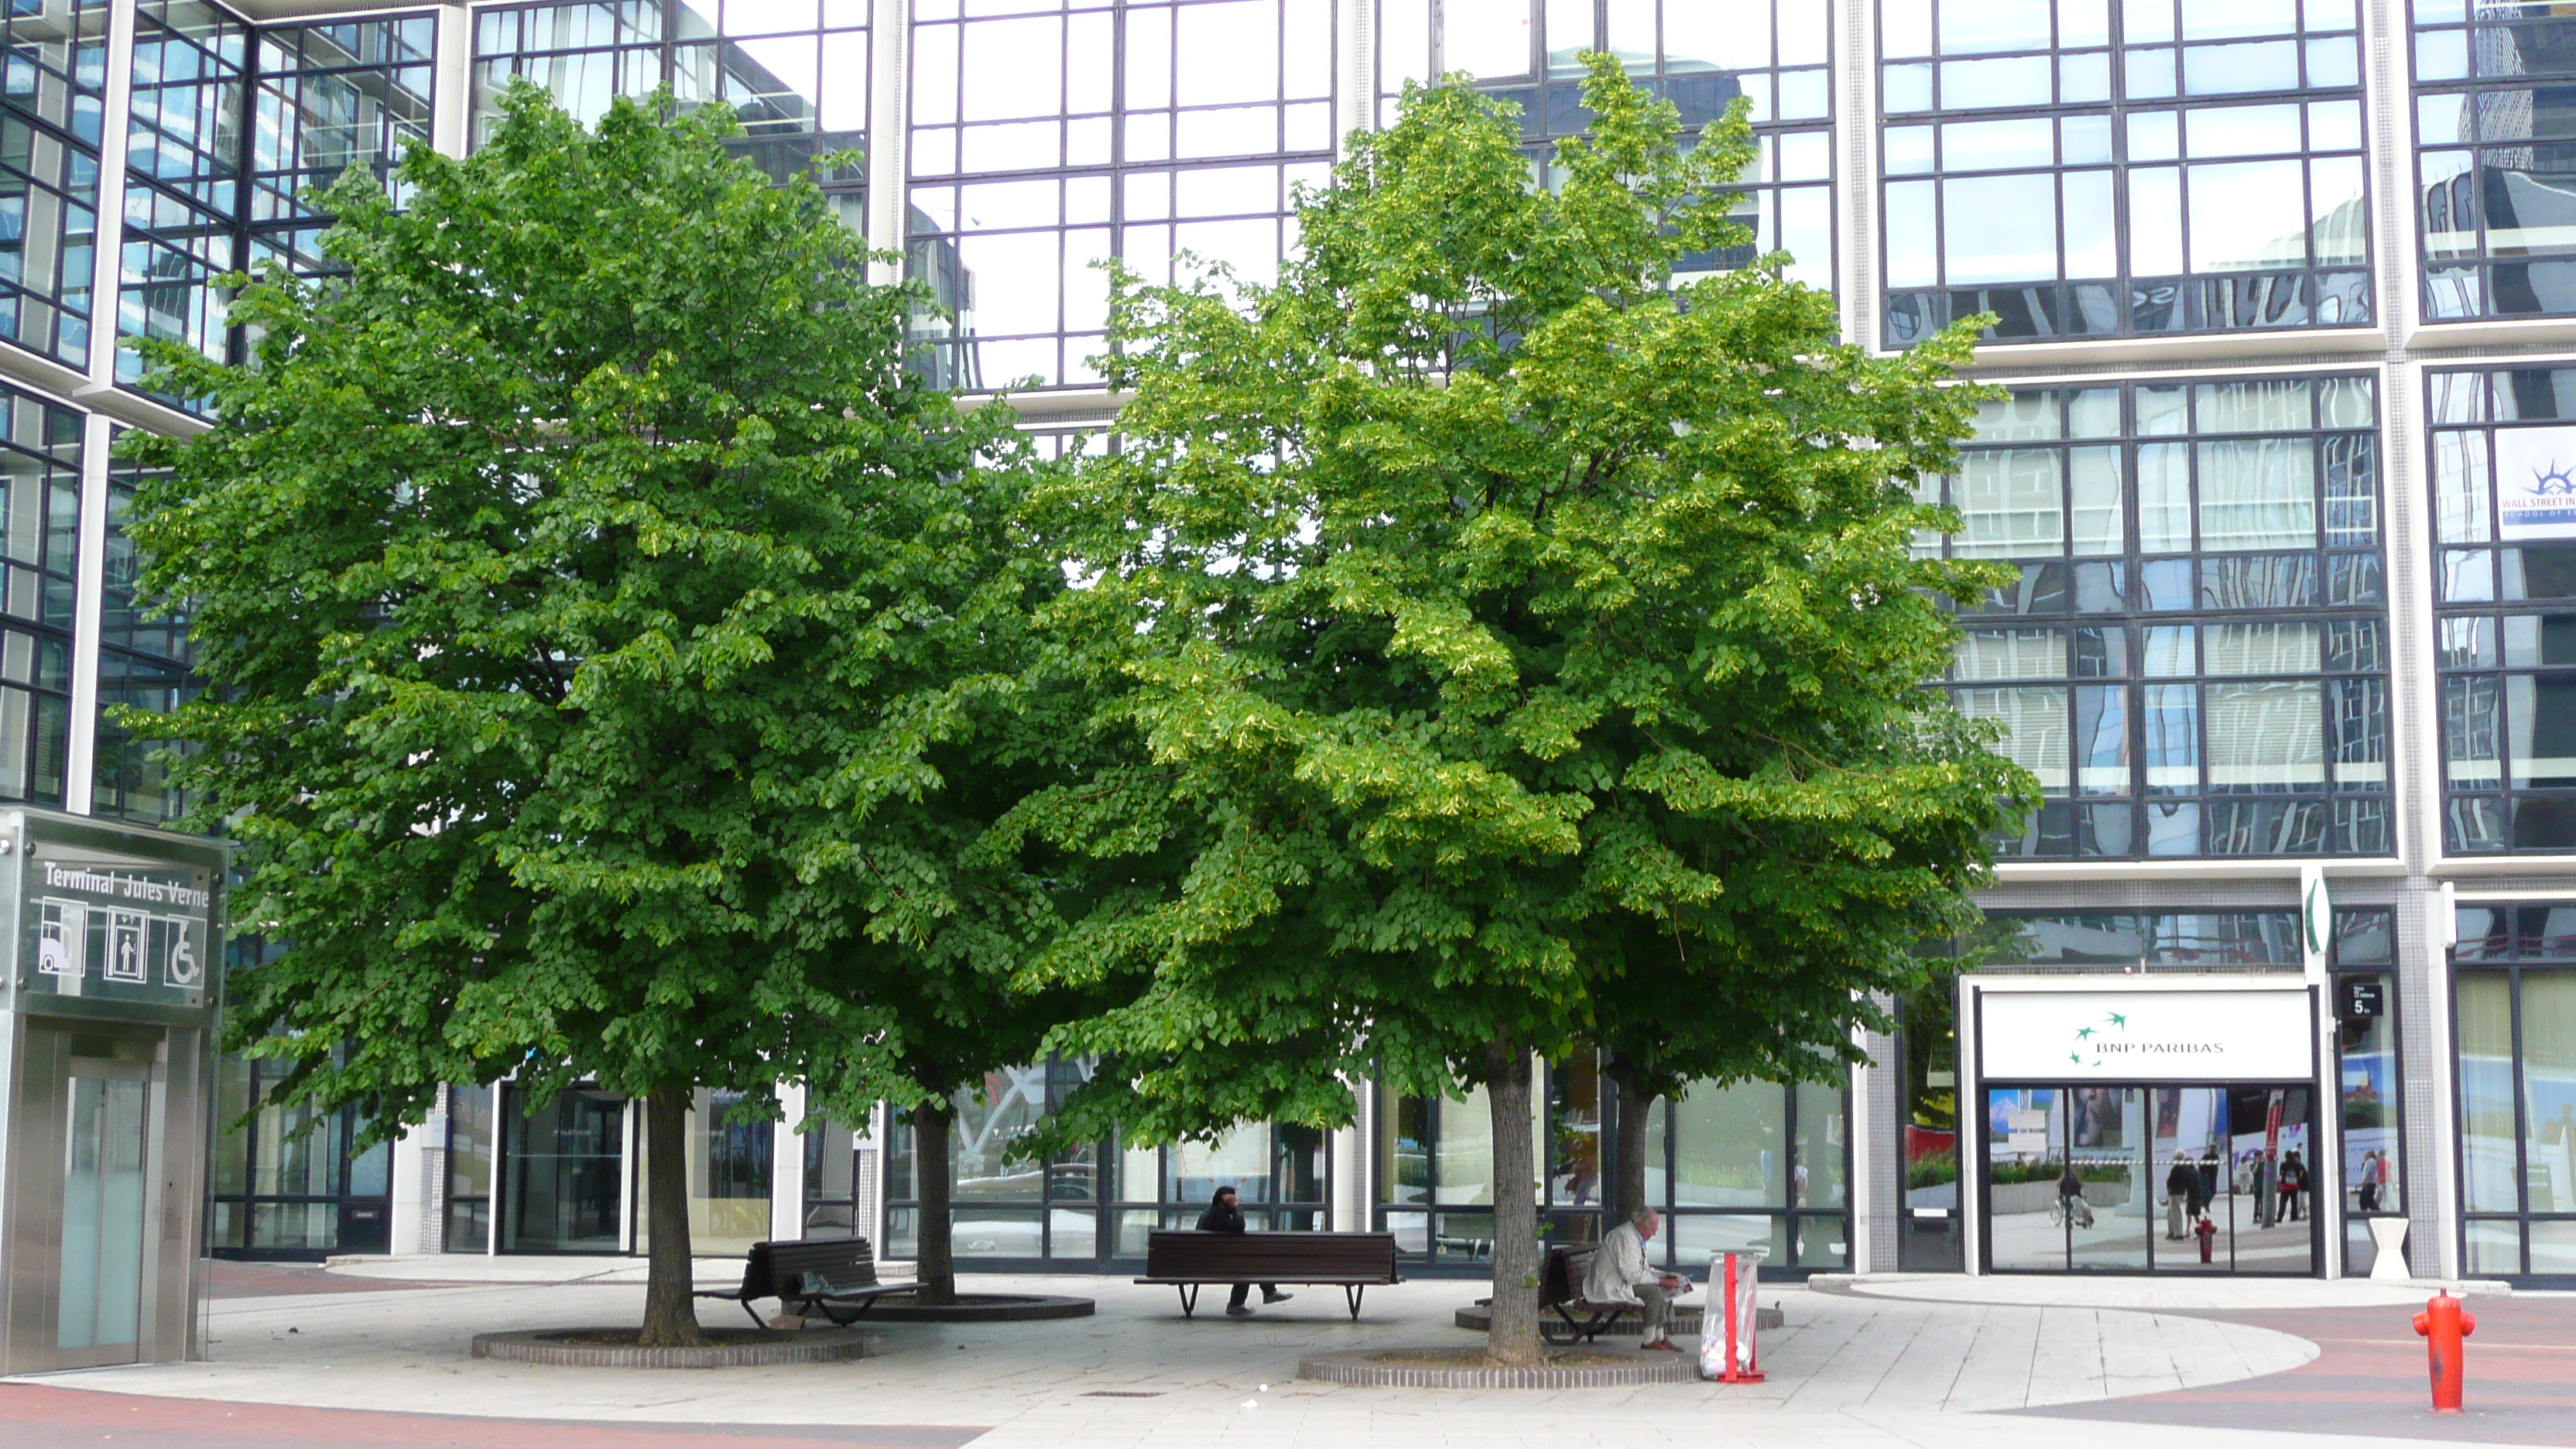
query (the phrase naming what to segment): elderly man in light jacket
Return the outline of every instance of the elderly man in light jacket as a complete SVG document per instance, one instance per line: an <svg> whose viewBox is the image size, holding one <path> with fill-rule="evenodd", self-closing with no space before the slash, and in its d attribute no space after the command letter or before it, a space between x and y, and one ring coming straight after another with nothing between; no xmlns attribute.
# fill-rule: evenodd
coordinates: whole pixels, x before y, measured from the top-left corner
<svg viewBox="0 0 2576 1449"><path fill-rule="evenodd" d="M1652 1208L1641 1208L1625 1223L1609 1232L1592 1258L1581 1291L1585 1302L1638 1304L1645 1328L1640 1351L1680 1352L1666 1331L1670 1297L1685 1290L1685 1280L1675 1274L1659 1274L1649 1266L1646 1245L1660 1228L1660 1217Z"/></svg>

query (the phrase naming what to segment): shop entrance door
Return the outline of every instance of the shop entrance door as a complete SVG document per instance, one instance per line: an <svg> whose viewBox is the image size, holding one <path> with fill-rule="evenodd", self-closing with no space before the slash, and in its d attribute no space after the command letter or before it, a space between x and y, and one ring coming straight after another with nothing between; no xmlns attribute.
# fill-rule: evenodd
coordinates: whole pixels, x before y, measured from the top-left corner
<svg viewBox="0 0 2576 1449"><path fill-rule="evenodd" d="M1984 1202L1986 1257L1992 1271L2306 1275L2317 1271L2316 1222L2310 1195L2283 1191L2283 1183L2307 1178L2312 1157L2311 1092L2306 1087L2143 1086L1992 1087L1986 1093Z"/></svg>
<svg viewBox="0 0 2576 1449"><path fill-rule="evenodd" d="M146 1198L150 1085L147 1067L133 1063L74 1057L66 1086L55 1347L59 1367L79 1367L136 1362L138 1355L146 1245Z"/></svg>

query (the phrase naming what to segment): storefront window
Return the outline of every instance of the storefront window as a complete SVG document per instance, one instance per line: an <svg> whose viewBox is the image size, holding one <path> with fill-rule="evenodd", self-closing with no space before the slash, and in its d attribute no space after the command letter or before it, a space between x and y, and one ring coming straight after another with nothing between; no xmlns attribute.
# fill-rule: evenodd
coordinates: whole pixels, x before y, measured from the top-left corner
<svg viewBox="0 0 2576 1449"><path fill-rule="evenodd" d="M959 1093L951 1130L953 1249L959 1259L1083 1261L1143 1257L1151 1230L1193 1227L1218 1186L1234 1186L1251 1230L1302 1231L1326 1227L1328 1182L1325 1132L1286 1124L1246 1123L1218 1137L1165 1148L1084 1142L1042 1163L1022 1153L1018 1142L1091 1076L1090 1062L1062 1058L988 1073L980 1090ZM905 1114L895 1114L886 1155L885 1256L902 1259L917 1252L918 1196L913 1131Z"/></svg>
<svg viewBox="0 0 2576 1449"><path fill-rule="evenodd" d="M774 1126L769 1120L739 1121L735 1116L744 1094L735 1091L699 1089L695 1094L687 1142L691 1251L704 1255L728 1255L746 1252L752 1243L771 1238L771 1192Z"/></svg>
<svg viewBox="0 0 2576 1449"><path fill-rule="evenodd" d="M1673 1267L1697 1270L1717 1252L1745 1249L1763 1252L1765 1265L1778 1271L1846 1267L1850 1260L1844 1186L1848 1169L1846 1092L1839 1086L1751 1082L1724 1086L1694 1082L1676 1103L1657 1101L1649 1126L1649 1196L1669 1222L1657 1253Z"/></svg>
<svg viewBox="0 0 2576 1449"><path fill-rule="evenodd" d="M818 1117L805 1123L799 1138L803 1155L803 1229L808 1238L832 1238L858 1235L858 1161L852 1130L846 1125Z"/></svg>
<svg viewBox="0 0 2576 1449"><path fill-rule="evenodd" d="M2356 1276L2370 1273L2378 1253L2366 1220L2375 1216L2402 1216L2404 1206L2402 1099L2397 1023L2397 980L2393 967L2393 911L2385 908L2336 912L2333 955L2342 1159L2340 1179L2345 1217L2345 1272Z"/></svg>
<svg viewBox="0 0 2576 1449"><path fill-rule="evenodd" d="M2455 995L2466 1271L2552 1282L2576 1280L2576 903L2461 908L2457 912Z"/></svg>
<svg viewBox="0 0 2576 1449"><path fill-rule="evenodd" d="M333 1252L380 1253L390 1248L390 1146L383 1143L352 1151L368 1120L353 1108L327 1113L269 1102L269 1096L289 1068L283 1063L225 1056L217 1065L217 1138L212 1164L210 1251L220 1256L316 1259Z"/></svg>
<svg viewBox="0 0 2576 1449"><path fill-rule="evenodd" d="M1901 1097L1898 1147L1904 1175L1898 1263L1900 1272L1955 1272L1964 1270L1963 1241L1959 1216L1959 1157L1955 971L1937 966L1928 982L1900 1002Z"/></svg>
<svg viewBox="0 0 2576 1449"><path fill-rule="evenodd" d="M627 1136L626 1098L588 1087L567 1088L542 1106L529 1109L520 1090L504 1087L501 1114L506 1200L500 1250L518 1253L612 1253L624 1250L624 1153Z"/></svg>
<svg viewBox="0 0 2576 1449"><path fill-rule="evenodd" d="M447 1088L448 1117L445 1251L481 1253L489 1250L493 1152L493 1087L452 1085Z"/></svg>

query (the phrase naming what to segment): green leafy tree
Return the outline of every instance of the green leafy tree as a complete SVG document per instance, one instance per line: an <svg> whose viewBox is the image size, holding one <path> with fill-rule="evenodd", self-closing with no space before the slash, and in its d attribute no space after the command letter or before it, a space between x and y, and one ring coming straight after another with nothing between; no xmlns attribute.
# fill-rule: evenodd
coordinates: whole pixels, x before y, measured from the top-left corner
<svg viewBox="0 0 2576 1449"><path fill-rule="evenodd" d="M978 847L996 793L1048 752L1021 681L1031 610L1063 582L1008 527L1024 481L1004 410L963 414L903 368L907 292L865 283L865 251L803 180L782 186L727 153L729 113L622 101L589 133L523 85L487 144L463 162L415 146L402 162L405 210L359 178L328 192L333 277L264 279L235 301L252 353L239 369L161 346L155 386L212 403L213 429L193 440L132 437L129 455L154 469L136 497L148 589L191 602L206 693L165 719L127 714L129 727L194 749L165 751L202 827L224 826L242 845L241 913L286 949L232 979L231 1045L291 1064L277 1099L363 1107L383 1132L424 1117L440 1083L514 1078L533 1102L582 1077L644 1100L651 1263L643 1341L694 1342L684 1131L696 1088L740 1088L746 1117L775 1113L773 1086L803 1079L836 1112L902 1075L906 1025L933 992L905 972L946 971L952 995L1018 964L1021 932L1045 933L1052 886Z"/></svg>
<svg viewBox="0 0 2576 1449"><path fill-rule="evenodd" d="M1686 257L1748 244L1726 192L1754 152L1741 109L1689 145L1674 113L1594 55L1584 93L1592 128L1557 147L1550 187L1534 187L1514 110L1458 80L1408 92L1395 127L1354 137L1329 189L1301 198L1301 250L1271 287L1118 288L1111 327L1123 449L1039 500L1088 584L1050 605L1051 627L1094 644L1093 667L1121 678L1190 867L1151 913L1063 936L1033 969L1073 981L1141 971L1151 983L1135 1000L1059 1031L1059 1047L1102 1053L1105 1066L1059 1127L1071 1137L1118 1119L1146 1138L1202 1133L1242 1116L1343 1123L1366 1077L1413 1095L1488 1089L1494 1158L1493 1360L1518 1365L1538 1356L1531 1063L1605 1042L1666 1087L1684 1072L1827 1074L1845 1060L1867 996L1909 979L1908 945L1967 920L1989 830L2030 785L1933 691L1956 635L1942 604L2002 581L2001 570L1911 557L1910 532L1956 521L1913 500L1914 480L1952 464L1977 396L1948 382L1971 348L1965 328L1890 359L1839 344L1831 296L1783 280L1780 257L1677 285Z"/></svg>

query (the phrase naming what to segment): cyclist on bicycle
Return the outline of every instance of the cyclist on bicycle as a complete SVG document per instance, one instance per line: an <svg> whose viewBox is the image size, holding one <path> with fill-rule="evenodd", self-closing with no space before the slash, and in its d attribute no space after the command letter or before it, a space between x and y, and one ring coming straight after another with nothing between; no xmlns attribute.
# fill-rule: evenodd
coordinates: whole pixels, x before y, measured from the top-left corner
<svg viewBox="0 0 2576 1449"><path fill-rule="evenodd" d="M2083 1184L2075 1164L2070 1159L2063 1175L2057 1184L2062 1216L2080 1227L2090 1227L2092 1219L2091 1210L2083 1195Z"/></svg>

